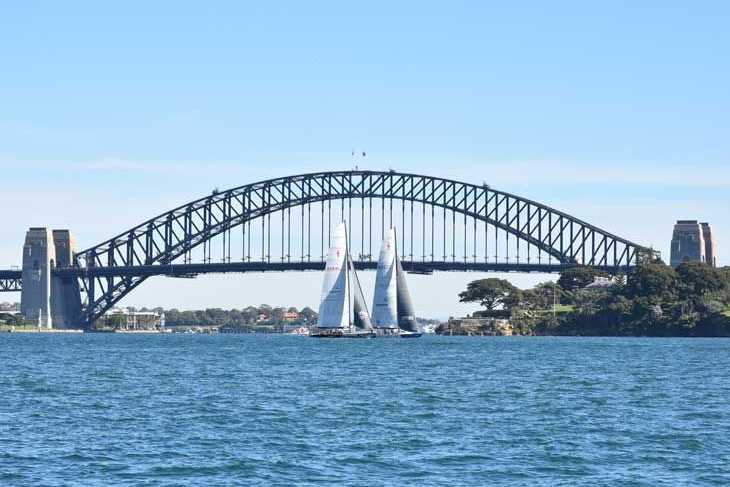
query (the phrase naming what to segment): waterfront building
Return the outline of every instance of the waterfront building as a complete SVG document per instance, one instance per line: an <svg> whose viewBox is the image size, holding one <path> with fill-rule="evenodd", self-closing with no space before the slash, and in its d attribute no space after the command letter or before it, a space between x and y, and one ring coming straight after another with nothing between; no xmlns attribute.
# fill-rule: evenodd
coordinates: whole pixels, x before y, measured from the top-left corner
<svg viewBox="0 0 730 487"><path fill-rule="evenodd" d="M612 278L608 277L599 277L601 276L595 278L593 282L587 285L584 289L591 290L599 290L612 288L616 285L616 281Z"/></svg>
<svg viewBox="0 0 730 487"><path fill-rule="evenodd" d="M162 330L165 326L165 314L151 311L147 312L137 311L133 311L123 308L114 308L104 315L103 321L106 327L124 330Z"/></svg>
<svg viewBox="0 0 730 487"><path fill-rule="evenodd" d="M294 322L299 320L299 313L295 311L288 311L283 314L283 321L288 322Z"/></svg>

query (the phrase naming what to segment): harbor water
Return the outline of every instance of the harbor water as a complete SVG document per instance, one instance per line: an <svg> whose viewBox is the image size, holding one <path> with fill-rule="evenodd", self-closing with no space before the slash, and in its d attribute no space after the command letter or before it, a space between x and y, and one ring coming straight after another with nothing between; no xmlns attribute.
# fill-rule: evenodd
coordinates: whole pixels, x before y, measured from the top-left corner
<svg viewBox="0 0 730 487"><path fill-rule="evenodd" d="M730 485L730 339L477 337L425 337L420 339L324 340L278 335L238 335L4 334L0 336L0 486L147 485L151 486L280 485L434 486L533 485Z"/></svg>

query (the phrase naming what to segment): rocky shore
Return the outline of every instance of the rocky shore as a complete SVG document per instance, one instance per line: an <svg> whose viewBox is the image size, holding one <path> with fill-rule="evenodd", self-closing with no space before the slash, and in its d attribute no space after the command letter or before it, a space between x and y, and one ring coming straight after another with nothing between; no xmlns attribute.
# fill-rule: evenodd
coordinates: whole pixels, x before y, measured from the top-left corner
<svg viewBox="0 0 730 487"><path fill-rule="evenodd" d="M458 319L451 319L447 322L440 325L435 329L435 333L439 335L454 336L509 336L513 335L513 329L509 321L505 319L491 318L462 318Z"/></svg>

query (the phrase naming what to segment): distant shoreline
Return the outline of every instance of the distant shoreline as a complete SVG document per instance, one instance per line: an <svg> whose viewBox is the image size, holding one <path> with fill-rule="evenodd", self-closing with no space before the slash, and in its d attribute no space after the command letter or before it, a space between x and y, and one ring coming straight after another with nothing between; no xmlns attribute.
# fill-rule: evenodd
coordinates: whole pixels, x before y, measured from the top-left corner
<svg viewBox="0 0 730 487"><path fill-rule="evenodd" d="M669 338L702 339L708 338L719 339L730 339L730 336L722 335L602 335L598 334L594 335L578 334L573 335L563 334L526 334L498 335L487 333L480 334L456 333L447 334L431 333L425 333L423 337L453 337L484 338L628 338ZM106 331L87 331L79 329L17 329L13 330L7 329L0 329L0 334L70 334L74 335L83 334L110 334L133 335L246 335L266 335L302 337L302 335L290 333L273 332L265 333L248 332L238 333L190 333L163 331L130 330Z"/></svg>
<svg viewBox="0 0 730 487"><path fill-rule="evenodd" d="M0 328L0 333L52 333L82 333L85 331L81 329L46 329L25 327L16 328L11 327L7 328Z"/></svg>

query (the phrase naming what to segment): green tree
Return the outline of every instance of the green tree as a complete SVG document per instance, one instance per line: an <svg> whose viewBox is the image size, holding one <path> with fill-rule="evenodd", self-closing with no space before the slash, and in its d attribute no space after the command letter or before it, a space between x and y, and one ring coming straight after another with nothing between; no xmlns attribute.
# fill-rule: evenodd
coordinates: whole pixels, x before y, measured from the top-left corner
<svg viewBox="0 0 730 487"><path fill-rule="evenodd" d="M503 309L507 310L511 310L523 306L527 306L531 298L531 290L523 291L517 288L515 288L506 295L502 301L502 305Z"/></svg>
<svg viewBox="0 0 730 487"><path fill-rule="evenodd" d="M253 306L247 306L242 312L242 318L245 324L251 324L255 322L259 314L259 309Z"/></svg>
<svg viewBox="0 0 730 487"><path fill-rule="evenodd" d="M123 327L126 323L126 316L121 314L112 314L107 317L107 325L113 328L119 328Z"/></svg>
<svg viewBox="0 0 730 487"><path fill-rule="evenodd" d="M506 280L495 278L489 278L473 281L468 284L467 289L459 294L460 302L477 302L491 312L499 307L504 307L505 302L509 303L511 298L515 295L518 289Z"/></svg>
<svg viewBox="0 0 730 487"><path fill-rule="evenodd" d="M730 267L724 267L719 269L719 273L724 283L724 289L720 294L719 299L726 305L724 306L730 307Z"/></svg>
<svg viewBox="0 0 730 487"><path fill-rule="evenodd" d="M676 297L678 280L676 272L672 267L657 263L648 263L650 264L641 265L628 276L626 285L622 289L626 297L631 298L645 298L654 304L672 300Z"/></svg>
<svg viewBox="0 0 730 487"><path fill-rule="evenodd" d="M314 310L309 307L306 307L302 309L300 313L300 317L304 322L309 323L315 322L317 320L318 314Z"/></svg>
<svg viewBox="0 0 730 487"><path fill-rule="evenodd" d="M527 303L530 307L537 309L547 309L552 307L554 302L558 304L562 303L566 296L566 294L562 287L556 283L548 281L537 285L531 290L525 292Z"/></svg>
<svg viewBox="0 0 730 487"><path fill-rule="evenodd" d="M697 262L683 263L677 267L676 271L679 281L679 292L681 297L686 299L693 297L697 299L703 298L709 294L719 293L724 290L727 284L720 271L706 264Z"/></svg>
<svg viewBox="0 0 730 487"><path fill-rule="evenodd" d="M594 282L595 278L601 276L606 276L606 274L588 266L575 266L567 269L562 272L560 278L558 279L558 283L562 289L572 292L582 288Z"/></svg>
<svg viewBox="0 0 730 487"><path fill-rule="evenodd" d="M276 307L271 310L271 314L269 316L269 321L277 323L282 321L283 319L284 314L286 311L286 309L282 307Z"/></svg>
<svg viewBox="0 0 730 487"><path fill-rule="evenodd" d="M6 325L19 326L25 324L25 320L19 315L4 313L0 312L0 323L5 323Z"/></svg>

